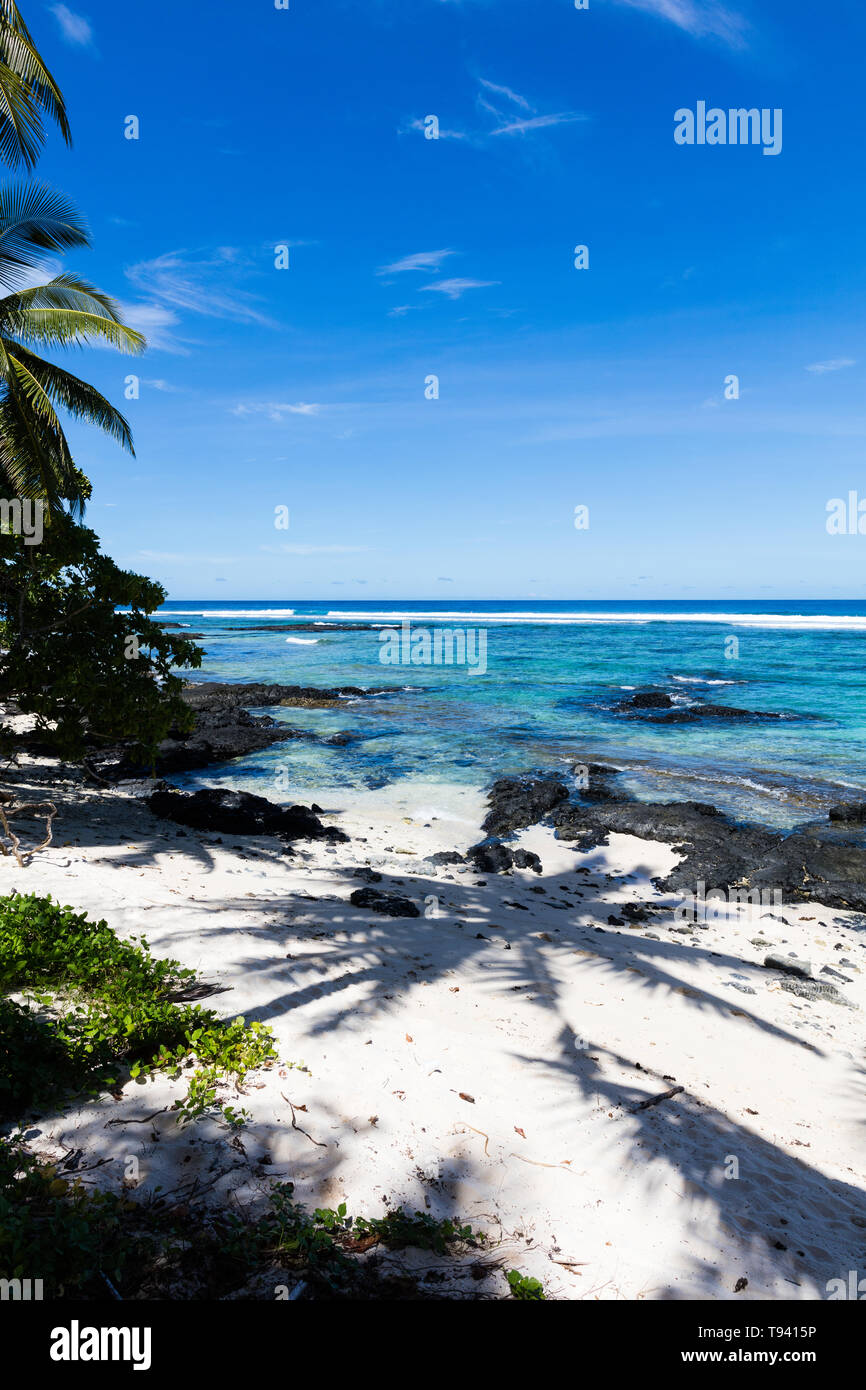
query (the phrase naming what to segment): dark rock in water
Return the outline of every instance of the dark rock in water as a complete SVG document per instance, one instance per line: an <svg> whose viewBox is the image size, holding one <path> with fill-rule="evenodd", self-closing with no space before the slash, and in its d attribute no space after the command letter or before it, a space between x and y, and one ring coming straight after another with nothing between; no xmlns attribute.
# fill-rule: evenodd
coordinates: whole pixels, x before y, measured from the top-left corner
<svg viewBox="0 0 866 1390"><path fill-rule="evenodd" d="M183 693L184 700L195 710L217 710L243 707L262 708L272 706L292 706L308 708L340 707L346 698L365 698L374 693L358 687L312 688L290 685L259 683L244 683L232 684L209 682L198 682L187 685Z"/></svg>
<svg viewBox="0 0 866 1390"><path fill-rule="evenodd" d="M309 808L299 805L282 808L262 797L247 793L218 788L202 790L190 795L179 791L157 792L147 798L147 804L155 815L201 830L222 832L237 835L274 835L286 840L305 839L326 840L333 843L347 841L349 837L341 830L325 826Z"/></svg>
<svg viewBox="0 0 866 1390"><path fill-rule="evenodd" d="M755 719L784 719L792 716L774 712L751 711L732 706L710 703L697 703L685 706L679 705L670 695L659 692L640 692L620 703L617 708L624 713L635 711L665 711L654 722L671 723L696 722L703 719L732 720Z"/></svg>
<svg viewBox="0 0 866 1390"><path fill-rule="evenodd" d="M778 970L788 974L802 978L810 978L812 973L812 963L789 956L771 955L766 957L763 963L765 967Z"/></svg>
<svg viewBox="0 0 866 1390"><path fill-rule="evenodd" d="M857 824L866 825L866 802L860 803L850 803L833 806L829 809L828 816L831 821L851 822Z"/></svg>
<svg viewBox="0 0 866 1390"><path fill-rule="evenodd" d="M490 809L481 828L490 836L508 835L515 831L537 823L549 814L555 807L568 799L569 792L565 784L555 778L527 777L498 779L489 792Z"/></svg>
<svg viewBox="0 0 866 1390"><path fill-rule="evenodd" d="M669 695L657 692L639 692L629 699L623 702L623 707L630 707L640 709L670 709L674 707L674 702Z"/></svg>
<svg viewBox="0 0 866 1390"><path fill-rule="evenodd" d="M254 716L242 708L204 710L197 714L194 728L190 733L175 732L158 746L157 765L160 772L175 772L191 770L230 760L292 739L313 740L315 735L278 724L268 716Z"/></svg>
<svg viewBox="0 0 866 1390"><path fill-rule="evenodd" d="M353 905L379 914L397 918L402 917L416 918L420 916L420 911L416 904L409 899L400 895L384 893L371 888L355 890L351 895L350 901Z"/></svg>
<svg viewBox="0 0 866 1390"><path fill-rule="evenodd" d="M442 866L454 864L461 864L465 862L464 856L454 851L439 851L427 857L425 862L438 866Z"/></svg>

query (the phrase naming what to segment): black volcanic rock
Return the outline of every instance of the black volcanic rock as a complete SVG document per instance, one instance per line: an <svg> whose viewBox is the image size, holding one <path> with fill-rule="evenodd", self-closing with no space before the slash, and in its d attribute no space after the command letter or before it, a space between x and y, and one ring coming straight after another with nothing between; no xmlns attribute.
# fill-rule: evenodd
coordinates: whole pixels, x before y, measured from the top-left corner
<svg viewBox="0 0 866 1390"><path fill-rule="evenodd" d="M568 787L556 778L525 777L499 779L493 784L488 799L490 810L481 827L490 836L508 835L515 831L537 823L544 818L557 806L568 799Z"/></svg>
<svg viewBox="0 0 866 1390"><path fill-rule="evenodd" d="M465 863L464 856L455 851L439 851L427 857L426 862L430 863L438 867L442 866Z"/></svg>
<svg viewBox="0 0 866 1390"><path fill-rule="evenodd" d="M494 836L487 839L472 847L467 852L466 858L480 873L491 874L505 872L515 867L532 869L536 873L542 873L542 866L539 857L530 851L520 848L513 850Z"/></svg>
<svg viewBox="0 0 866 1390"><path fill-rule="evenodd" d="M674 702L668 694L656 692L640 692L623 702L623 707L641 709L670 709L674 707Z"/></svg>
<svg viewBox="0 0 866 1390"><path fill-rule="evenodd" d="M866 802L859 803L846 803L829 808L828 816L830 821L841 822L847 822L866 826Z"/></svg>
<svg viewBox="0 0 866 1390"><path fill-rule="evenodd" d="M325 826L310 809L301 805L281 807L257 795L220 788L202 790L192 794L175 791L157 791L147 798L146 804L155 815L196 829L238 835L273 835L285 840L305 839L326 840L333 843L347 841L349 837L341 830Z"/></svg>
<svg viewBox="0 0 866 1390"><path fill-rule="evenodd" d="M352 905L383 915L397 918L401 917L416 918L420 916L420 910L412 900L400 895L386 893L370 888L354 890L350 897Z"/></svg>
<svg viewBox="0 0 866 1390"><path fill-rule="evenodd" d="M309 708L328 708L341 706L347 698L365 698L371 693L359 687L314 688L290 685L259 683L239 683L197 682L186 685L183 694L184 701L196 711L213 711L238 708L265 708L271 706L289 706Z"/></svg>
<svg viewBox="0 0 866 1390"><path fill-rule="evenodd" d="M732 721L741 720L776 720L794 717L782 713L762 711L750 711L738 707L708 702L680 705L670 695L659 692L639 692L630 698L619 703L616 709L628 715L649 711L648 718L657 723L689 723L707 719Z"/></svg>

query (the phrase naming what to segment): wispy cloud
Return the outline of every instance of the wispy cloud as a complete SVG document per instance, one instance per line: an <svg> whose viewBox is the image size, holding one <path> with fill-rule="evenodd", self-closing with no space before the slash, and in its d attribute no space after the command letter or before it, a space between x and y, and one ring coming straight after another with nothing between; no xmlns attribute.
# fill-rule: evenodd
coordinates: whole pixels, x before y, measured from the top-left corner
<svg viewBox="0 0 866 1390"><path fill-rule="evenodd" d="M453 278L435 282L422 288L426 291L434 291L445 295L452 300L456 300L469 290L495 286L501 283L497 281L484 281L465 278Z"/></svg>
<svg viewBox="0 0 866 1390"><path fill-rule="evenodd" d="M232 414L241 417L259 414L265 415L273 421L280 422L288 415L316 416L322 408L321 404L301 402L297 403L255 402L253 403L238 403L232 410Z"/></svg>
<svg viewBox="0 0 866 1390"><path fill-rule="evenodd" d="M744 47L748 24L744 17L718 0L612 0L615 3L645 12L667 21L696 38L718 38L733 47Z"/></svg>
<svg viewBox="0 0 866 1390"><path fill-rule="evenodd" d="M524 97L506 86L496 84L486 79L482 78L480 81L480 85L487 90L497 95L504 97L512 103L528 111L532 111L534 109Z"/></svg>
<svg viewBox="0 0 866 1390"><path fill-rule="evenodd" d="M259 308L255 297L235 286L225 287L232 273L238 278L249 268L237 248L221 247L213 251L194 253L175 251L127 268L126 275L137 289L159 304L190 311L203 316L243 323L274 326Z"/></svg>
<svg viewBox="0 0 866 1390"><path fill-rule="evenodd" d="M143 334L150 349L167 352L175 355L190 356L190 347L177 333L180 323L177 313L157 303L133 302L119 302L119 307L125 320L130 326Z"/></svg>
<svg viewBox="0 0 866 1390"><path fill-rule="evenodd" d="M476 107L488 121L488 128L471 130L446 129L440 125L437 138L466 140L476 147L482 147L492 136L524 134L590 119L587 115L577 111L541 112L523 95L507 85L479 76ZM422 132L429 138L427 120L415 119L402 129Z"/></svg>
<svg viewBox="0 0 866 1390"><path fill-rule="evenodd" d="M522 134L536 130L589 119L586 115L576 112L562 112L553 114L538 116L522 120L512 120L492 131L492 135L496 136L504 134Z"/></svg>
<svg viewBox="0 0 866 1390"><path fill-rule="evenodd" d="M400 273L410 271L420 271L427 272L439 270L444 260L456 253L452 250L445 249L436 251L416 253L391 264L379 268L377 274L382 275Z"/></svg>
<svg viewBox="0 0 866 1390"><path fill-rule="evenodd" d="M806 371L816 374L822 374L829 373L844 369L856 365L855 359L839 358L814 363L805 367Z"/></svg>
<svg viewBox="0 0 866 1390"><path fill-rule="evenodd" d="M69 43L76 46L88 47L93 45L93 34L91 26L88 20L72 11L64 3L56 3L49 8L57 20L64 39Z"/></svg>

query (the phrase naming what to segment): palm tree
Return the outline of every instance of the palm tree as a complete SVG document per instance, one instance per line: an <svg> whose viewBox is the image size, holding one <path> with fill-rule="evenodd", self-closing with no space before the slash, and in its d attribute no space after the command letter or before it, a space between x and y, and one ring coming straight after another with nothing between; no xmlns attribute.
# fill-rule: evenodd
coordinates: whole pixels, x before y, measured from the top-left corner
<svg viewBox="0 0 866 1390"><path fill-rule="evenodd" d="M138 353L147 345L142 335L125 325L113 300L76 275L64 274L32 287L15 287L43 266L47 255L89 245L89 236L78 211L65 196L41 184L25 183L0 189L0 290L6 291L0 298L0 490L4 478L16 497L44 500L50 509L69 503L72 514L81 514L90 487L75 465L56 410L59 406L74 417L97 425L134 454L129 423L97 390L54 363L43 359L34 349L70 348L98 340L127 353Z"/></svg>
<svg viewBox="0 0 866 1390"><path fill-rule="evenodd" d="M15 0L0 0L0 157L6 165L33 168L44 140L43 113L56 122L67 144L72 143L63 99L57 84L45 65L21 17Z"/></svg>

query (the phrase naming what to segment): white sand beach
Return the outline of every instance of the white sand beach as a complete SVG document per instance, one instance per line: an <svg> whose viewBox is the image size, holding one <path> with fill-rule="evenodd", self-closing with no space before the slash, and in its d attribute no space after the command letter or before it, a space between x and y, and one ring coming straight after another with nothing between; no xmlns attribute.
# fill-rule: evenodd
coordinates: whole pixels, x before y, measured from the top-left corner
<svg viewBox="0 0 866 1390"><path fill-rule="evenodd" d="M101 791L47 760L23 760L16 787L57 801L54 842L22 869L9 857L0 860L1 891L43 892L107 922L123 938L144 935L157 956L175 958L224 990L206 1001L222 1016L262 1019L275 1030L281 1063L249 1075L238 1098L251 1120L236 1138L214 1118L181 1128L170 1108L185 1086L158 1076L34 1122L25 1130L32 1150L56 1159L73 1149L109 1161L88 1176L107 1188L169 1193L199 1177L200 1200L253 1210L272 1180L292 1181L301 1202L375 1217L396 1206L460 1217L489 1236L488 1277L473 1284L477 1297L502 1286L502 1270L513 1267L542 1280L548 1299L819 1299L866 1256L863 1013L866 995L864 934L841 912L805 904L684 928L649 881L677 861L671 847L613 834L608 848L583 853L538 826L518 838L540 856L544 871L483 876L463 865L434 868L424 858L437 850L464 850L479 839L485 797L464 788L405 783L363 796L322 792L323 819L349 833L349 843L298 842L289 856L275 840L204 834L157 819L128 788ZM762 962L769 951L807 959L816 979L826 966L846 977L840 991L857 1009L789 994ZM419 918L381 917L348 902L364 866L383 875L379 888L413 898ZM662 907L641 925L607 923L629 901ZM436 1257L390 1256L427 1274ZM268 1282L249 1296L273 1298ZM459 1295L461 1270L448 1273Z"/></svg>

